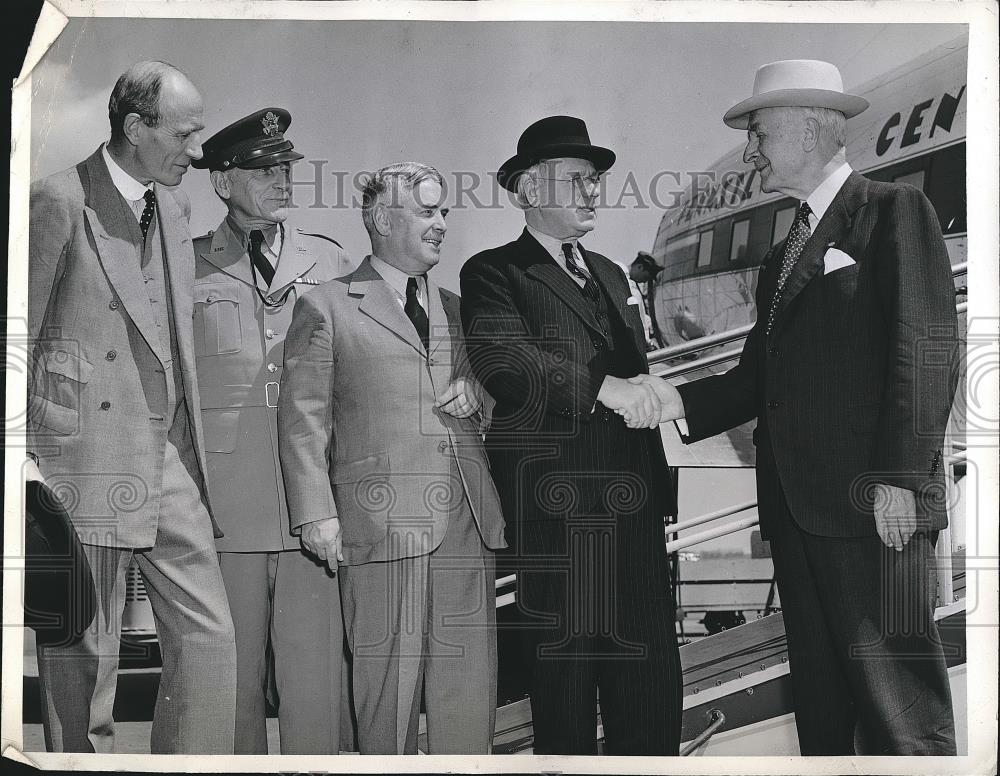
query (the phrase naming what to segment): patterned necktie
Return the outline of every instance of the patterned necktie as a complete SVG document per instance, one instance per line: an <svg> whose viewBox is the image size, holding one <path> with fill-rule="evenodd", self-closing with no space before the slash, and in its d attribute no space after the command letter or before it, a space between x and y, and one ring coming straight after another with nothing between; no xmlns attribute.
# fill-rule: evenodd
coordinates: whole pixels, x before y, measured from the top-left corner
<svg viewBox="0 0 1000 776"><path fill-rule="evenodd" d="M585 282L582 288L584 295L595 301L598 295L597 289L589 272L578 263L572 243L563 243L561 246L567 269L572 275Z"/></svg>
<svg viewBox="0 0 1000 776"><path fill-rule="evenodd" d="M255 229L250 231L249 240L249 251L252 264L263 279L266 285L270 286L275 272L274 268L264 255L261 248L264 238L263 231Z"/></svg>
<svg viewBox="0 0 1000 776"><path fill-rule="evenodd" d="M155 211L155 195L153 189L147 189L143 196L145 203L140 219L140 226L144 241L150 225L151 225Z"/></svg>
<svg viewBox="0 0 1000 776"><path fill-rule="evenodd" d="M404 311L414 326L426 351L429 350L429 321L424 308L419 301L417 279L411 276L407 281ZM426 274L419 277L426 278Z"/></svg>
<svg viewBox="0 0 1000 776"><path fill-rule="evenodd" d="M786 241L783 259L774 295L771 304L766 326L766 333L770 334L773 328L779 302L786 283L806 243L811 235L811 231L808 218L812 211L807 202L803 201L798 209Z"/></svg>

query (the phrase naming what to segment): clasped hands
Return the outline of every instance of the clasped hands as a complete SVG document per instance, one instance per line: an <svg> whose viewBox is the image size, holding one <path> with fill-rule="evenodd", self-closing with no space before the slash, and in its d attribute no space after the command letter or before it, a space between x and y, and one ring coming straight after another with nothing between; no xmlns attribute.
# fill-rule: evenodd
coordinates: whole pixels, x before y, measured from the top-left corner
<svg viewBox="0 0 1000 776"><path fill-rule="evenodd" d="M655 428L659 423L684 417L684 407L679 393L670 383L663 379L647 374L640 374L626 380L610 376L606 377L596 399L607 407L623 417L628 428Z"/></svg>

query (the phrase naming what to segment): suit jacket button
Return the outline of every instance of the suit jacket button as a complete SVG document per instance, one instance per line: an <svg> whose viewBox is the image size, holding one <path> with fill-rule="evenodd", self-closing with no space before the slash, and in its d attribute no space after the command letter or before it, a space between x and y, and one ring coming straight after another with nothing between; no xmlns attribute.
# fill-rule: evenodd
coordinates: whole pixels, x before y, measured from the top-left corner
<svg viewBox="0 0 1000 776"><path fill-rule="evenodd" d="M773 347L769 347L768 350L768 354L773 357L775 357L779 354L777 348Z"/></svg>
<svg viewBox="0 0 1000 776"><path fill-rule="evenodd" d="M112 349L108 351L106 355L106 359L109 361L113 361L116 359L117 355L116 351Z"/></svg>
<svg viewBox="0 0 1000 776"><path fill-rule="evenodd" d="M274 373L276 372L278 367L273 363L269 363L266 368L269 373Z"/></svg>
<svg viewBox="0 0 1000 776"><path fill-rule="evenodd" d="M441 440L438 445L438 449L440 453L446 453L448 450L448 442Z"/></svg>
<svg viewBox="0 0 1000 776"><path fill-rule="evenodd" d="M275 335L275 330L270 328L265 331L265 337L268 339L273 339Z"/></svg>
<svg viewBox="0 0 1000 776"><path fill-rule="evenodd" d="M781 402L777 400L769 400L767 403L767 407L770 409L774 409L778 408L781 404Z"/></svg>
<svg viewBox="0 0 1000 776"><path fill-rule="evenodd" d="M110 402L105 400L101 402L100 407L101 410L108 410L112 407Z"/></svg>
<svg viewBox="0 0 1000 776"><path fill-rule="evenodd" d="M119 307L119 301L115 299L114 299L110 301L109 305L109 309L113 310L117 310Z"/></svg>

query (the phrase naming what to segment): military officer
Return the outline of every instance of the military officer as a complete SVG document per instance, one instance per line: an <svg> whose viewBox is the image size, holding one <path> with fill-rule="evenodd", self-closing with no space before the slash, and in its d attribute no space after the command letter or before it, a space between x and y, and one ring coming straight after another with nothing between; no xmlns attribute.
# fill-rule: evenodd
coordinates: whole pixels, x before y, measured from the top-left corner
<svg viewBox="0 0 1000 776"><path fill-rule="evenodd" d="M267 107L222 129L203 144L204 156L193 165L210 171L212 186L228 210L217 230L195 240L194 322L198 379L201 390L209 478L218 519L226 535L216 544L236 631L237 671L236 753L268 753L265 726L265 689L271 667L277 694L281 754L336 754L339 749L343 632L338 582L324 564L305 552L290 531L278 452L276 418L284 339L297 298L321 283L353 270L342 247L330 238L293 228L285 223L290 201L290 165L303 157L283 135L291 121L289 111Z"/></svg>

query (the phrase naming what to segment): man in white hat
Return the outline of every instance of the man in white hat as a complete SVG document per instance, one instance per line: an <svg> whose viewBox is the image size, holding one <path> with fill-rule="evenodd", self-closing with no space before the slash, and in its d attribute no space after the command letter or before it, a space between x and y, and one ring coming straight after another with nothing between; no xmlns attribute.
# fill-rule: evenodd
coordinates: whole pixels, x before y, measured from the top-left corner
<svg viewBox="0 0 1000 776"><path fill-rule="evenodd" d="M761 529L771 544L788 640L796 721L801 754L956 754L948 673L933 615L935 590L934 547L938 531L946 526L942 452L943 436L956 386L952 365L957 352L956 315L949 259L934 208L918 188L869 180L852 171L845 158L845 122L868 107L864 98L844 93L838 68L822 61L794 60L768 64L758 69L753 95L724 114L727 125L749 131L744 160L756 166L764 192L779 191L801 201L789 235L763 258L757 292L758 317L735 369L678 388L652 377L663 407L660 419L681 418L688 443L711 436L757 417L757 482Z"/></svg>

